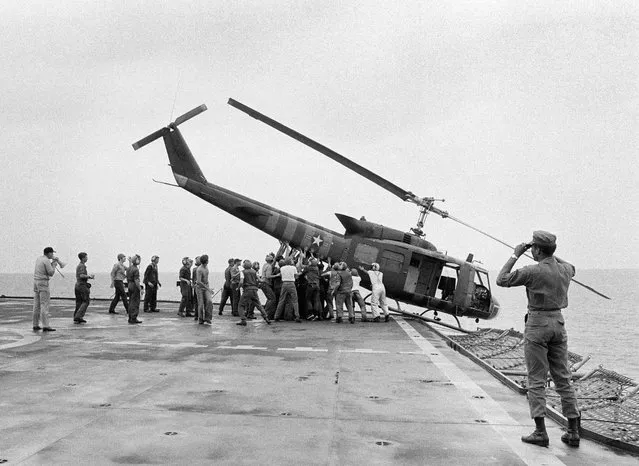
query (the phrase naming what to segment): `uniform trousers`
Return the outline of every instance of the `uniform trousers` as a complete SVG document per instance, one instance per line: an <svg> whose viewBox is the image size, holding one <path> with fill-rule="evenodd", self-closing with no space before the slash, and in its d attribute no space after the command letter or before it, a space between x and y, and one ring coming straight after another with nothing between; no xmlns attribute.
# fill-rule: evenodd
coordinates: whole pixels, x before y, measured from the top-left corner
<svg viewBox="0 0 639 466"><path fill-rule="evenodd" d="M561 399L562 411L567 418L576 418L580 416L574 389L571 383L571 374L568 363L567 334L563 317L560 310L550 311L529 311L524 334L524 351L528 375L528 399L531 417L546 417L546 382L548 373L550 372L555 388Z"/></svg>
<svg viewBox="0 0 639 466"><path fill-rule="evenodd" d="M231 303L231 307L233 311L233 297L232 290L230 286L225 284L223 287L220 299L219 310L220 314L223 310L228 300L230 299Z"/></svg>
<svg viewBox="0 0 639 466"><path fill-rule="evenodd" d="M275 320L279 320L283 317L285 306L287 301L290 301L293 307L295 318L298 319L300 318L298 301L297 291L294 282L282 282L279 299L275 315Z"/></svg>
<svg viewBox="0 0 639 466"><path fill-rule="evenodd" d="M386 301L386 292L385 287L375 287L375 285L372 289L371 302L371 309L373 318L381 316L379 310L380 306L385 316L389 315L388 308Z"/></svg>
<svg viewBox="0 0 639 466"><path fill-rule="evenodd" d="M202 323L206 322L211 323L212 319L212 304L210 292L207 290L197 287L196 289L196 293L198 305L198 322Z"/></svg>
<svg viewBox="0 0 639 466"><path fill-rule="evenodd" d="M144 311L155 311L157 306L157 288L158 286L156 282L155 284L147 284L146 289L144 300Z"/></svg>
<svg viewBox="0 0 639 466"><path fill-rule="evenodd" d="M75 322L76 321L83 319L85 315L87 309L90 303L90 289L87 283L83 282L80 283L76 283L74 291L75 293L75 302L76 300L75 310L73 318Z"/></svg>
<svg viewBox="0 0 639 466"><path fill-rule="evenodd" d="M240 289L239 284L231 284L231 300L232 312L232 316L239 316L239 304L241 297L241 293Z"/></svg>
<svg viewBox="0 0 639 466"><path fill-rule="evenodd" d="M336 318L342 318L343 308L345 302L348 313L349 318L354 318L354 311L353 304L351 296L351 291L343 292L338 291L335 297L336 313Z"/></svg>
<svg viewBox="0 0 639 466"><path fill-rule="evenodd" d="M322 319L322 308L320 296L320 289L319 284L309 283L306 287L305 297L307 305L307 310L310 314L312 312L317 318Z"/></svg>
<svg viewBox="0 0 639 466"><path fill-rule="evenodd" d="M49 280L34 280L34 293L33 316L33 327L37 327L40 326L40 320L42 320L42 328L50 328L50 317L49 313L50 297Z"/></svg>
<svg viewBox="0 0 639 466"><path fill-rule="evenodd" d="M259 300L258 293L258 288L245 288L242 294L239 305L239 315L242 321L246 321L246 316L249 311L251 306L253 306L259 310L262 316L266 320L268 320L267 314L264 309Z"/></svg>
<svg viewBox="0 0 639 466"><path fill-rule="evenodd" d="M351 296L353 303L353 308L356 301L358 305L360 310L361 320L363 321L367 321L366 306L365 302L359 291L360 290L353 290L351 294Z"/></svg>
<svg viewBox="0 0 639 466"><path fill-rule="evenodd" d="M129 300L129 305L127 309L129 322L137 321L139 313L140 301L140 288L133 282L128 282Z"/></svg>
<svg viewBox="0 0 639 466"><path fill-rule="evenodd" d="M270 320L274 319L275 315L277 302L275 294L272 288L268 283L264 282L259 282L258 287L263 292L266 297L266 302L264 306L267 315Z"/></svg>
<svg viewBox="0 0 639 466"><path fill-rule="evenodd" d="M190 314L192 309L191 297L192 293L190 284L184 282L180 282L180 286L181 298L180 305L178 310L178 314L183 315L186 310L186 314Z"/></svg>
<svg viewBox="0 0 639 466"><path fill-rule="evenodd" d="M115 295L110 305L109 309L109 313L115 313L115 308L119 301L121 299L126 311L128 308L128 300L126 294L125 288L122 280L114 280Z"/></svg>

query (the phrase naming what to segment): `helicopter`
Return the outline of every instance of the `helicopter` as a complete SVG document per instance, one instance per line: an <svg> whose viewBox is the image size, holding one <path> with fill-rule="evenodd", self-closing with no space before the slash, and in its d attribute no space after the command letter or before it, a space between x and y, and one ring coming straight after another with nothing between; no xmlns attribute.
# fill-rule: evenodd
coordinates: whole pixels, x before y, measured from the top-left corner
<svg viewBox="0 0 639 466"><path fill-rule="evenodd" d="M161 137L164 141L173 175L178 186L280 241L284 245L302 251L329 263L344 261L351 267L369 267L373 263L378 263L383 274L387 297L395 301L399 310L399 302L419 307L435 313L441 312L454 316L460 329L459 317L474 318L476 322L496 318L501 307L491 291L488 271L473 260L475 255L470 254L464 259L458 259L441 252L431 243L424 238L424 220L430 212L454 220L514 249L506 243L452 216L433 205L440 200L430 197L418 197L321 144L233 99L228 100L229 105L318 151L406 201L416 204L420 208L416 226L405 232L387 226L337 213L335 215L345 229L343 234L293 215L209 182L203 174L180 131L178 126L205 111L207 107L203 104L178 117L175 121L133 144L133 149L137 150ZM368 274L362 274L361 287L372 290ZM604 297L610 299L582 283L577 283Z"/></svg>

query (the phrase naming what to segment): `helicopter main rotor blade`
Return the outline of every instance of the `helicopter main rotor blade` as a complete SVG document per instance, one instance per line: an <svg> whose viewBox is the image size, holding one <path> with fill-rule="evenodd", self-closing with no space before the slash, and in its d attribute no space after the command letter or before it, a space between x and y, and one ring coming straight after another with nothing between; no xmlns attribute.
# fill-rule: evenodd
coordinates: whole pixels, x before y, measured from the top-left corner
<svg viewBox="0 0 639 466"><path fill-rule="evenodd" d="M447 215L447 217L454 221L474 230L475 231L494 240L507 247L514 250L514 246L513 246L498 238L465 222L451 215ZM589 286L579 281L572 277L571 281L584 288L606 299L610 300L611 298ZM531 259L534 259L530 254L524 253L523 255ZM558 260L557 256L555 256Z"/></svg>
<svg viewBox="0 0 639 466"><path fill-rule="evenodd" d="M230 97L228 104L256 119L314 149L371 181L405 201L410 201L415 197L413 193L407 191L347 158L325 146L280 123L245 105L231 98Z"/></svg>

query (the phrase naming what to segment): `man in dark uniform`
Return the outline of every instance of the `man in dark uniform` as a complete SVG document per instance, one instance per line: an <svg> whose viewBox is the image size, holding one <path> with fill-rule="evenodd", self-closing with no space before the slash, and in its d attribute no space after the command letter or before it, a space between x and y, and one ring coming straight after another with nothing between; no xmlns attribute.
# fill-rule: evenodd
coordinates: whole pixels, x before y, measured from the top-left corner
<svg viewBox="0 0 639 466"><path fill-rule="evenodd" d="M233 296L231 286L231 270L235 261L231 257L228 261L228 265L224 272L225 280L223 287L221 296L220 301L218 314L223 316L223 310L229 298L231 301L231 307L233 310Z"/></svg>
<svg viewBox="0 0 639 466"><path fill-rule="evenodd" d="M523 442L548 447L549 439L545 426L546 406L546 393L545 388L548 371L553 379L556 392L560 395L563 415L568 419L568 431L562 435L561 440L571 446L578 447L580 442L579 431L579 422L580 416L568 362L567 335L561 310L568 306L567 293L570 282L575 273L575 267L553 256L556 248L556 235L543 231L534 231L532 242L518 245L497 276L496 284L504 287L525 286L528 300L528 312L526 316L524 350L528 376L528 398L531 416L535 420L536 428L532 434L520 438ZM517 260L529 247L537 264L526 266L513 272L511 270Z"/></svg>
<svg viewBox="0 0 639 466"><path fill-rule="evenodd" d="M157 289L162 285L159 281L159 275L157 265L159 261L159 256L152 256L151 262L147 267L144 274L143 282L146 290L144 300L144 312L159 312L156 307L157 305Z"/></svg>
<svg viewBox="0 0 639 466"><path fill-rule="evenodd" d="M241 275L240 266L243 262L238 258L233 260L233 265L230 271L231 285L231 294L232 316L239 316L238 308L241 296L241 286L240 281Z"/></svg>
<svg viewBox="0 0 639 466"><path fill-rule="evenodd" d="M86 263L88 260L88 256L86 252L81 252L77 255L80 261L76 269L76 282L74 290L76 301L75 311L73 317L74 323L78 324L87 323L84 319L85 314L90 302L90 289L91 285L88 282L89 279L94 279L94 275L87 273Z"/></svg>
<svg viewBox="0 0 639 466"><path fill-rule="evenodd" d="M306 303L308 312L313 314L317 320L323 320L322 315L322 307L320 297L320 274L318 264L318 260L312 256L308 265L304 268L304 272L307 282L305 296Z"/></svg>
<svg viewBox="0 0 639 466"><path fill-rule="evenodd" d="M191 308L194 313L194 320L198 322L198 305L196 289L196 283L197 279L196 275L198 267L201 265L200 256L196 256L194 260L194 266L192 269L192 274L191 278L192 286L191 285L192 290L191 299L192 299L191 304Z"/></svg>
<svg viewBox="0 0 639 466"><path fill-rule="evenodd" d="M351 324L355 324L354 312L351 291L352 293L353 283L352 276L350 270L345 262L341 262L339 265L339 269L338 274L340 281L335 294L336 319L336 323L341 323L342 321L343 307L345 303L348 313L348 319Z"/></svg>
<svg viewBox="0 0 639 466"><path fill-rule="evenodd" d="M129 258L130 265L127 269L126 276L129 295L129 306L127 307L128 317L128 324L138 324L143 322L138 319L140 298L142 287L140 281L139 265L141 261L141 257L137 254Z"/></svg>
<svg viewBox="0 0 639 466"><path fill-rule="evenodd" d="M189 257L184 257L182 260L182 266L179 272L179 284L181 295L181 300L178 312L178 315L182 317L193 317L193 313L191 311L192 307L191 298L192 293L191 284L191 266L192 262Z"/></svg>
<svg viewBox="0 0 639 466"><path fill-rule="evenodd" d="M246 326L247 314L252 304L253 306L259 310L263 318L267 324L271 323L264 309L259 300L258 293L258 279L257 272L253 269L253 265L250 260L245 260L243 263L243 278L242 282L243 292L239 304L239 315L241 319L236 325Z"/></svg>

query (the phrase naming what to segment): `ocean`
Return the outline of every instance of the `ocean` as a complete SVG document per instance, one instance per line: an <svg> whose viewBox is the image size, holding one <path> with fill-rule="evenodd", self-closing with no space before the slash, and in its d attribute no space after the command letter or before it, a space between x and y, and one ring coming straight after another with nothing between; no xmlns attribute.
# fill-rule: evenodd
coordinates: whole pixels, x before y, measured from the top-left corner
<svg viewBox="0 0 639 466"><path fill-rule="evenodd" d="M582 370L586 372L600 365L639 381L639 365L636 322L634 317L639 303L639 269L619 269L615 270L580 270L575 278L612 298L608 301L573 283L569 291L569 306L564 312L569 338L569 349L583 356L591 355L591 359ZM491 327L505 329L511 328L523 332L526 301L524 289L520 287L507 289L496 287L494 283L495 272L491 272L492 292L501 305L500 315L490 321L481 321L478 325L473 320L461 318L462 325L468 329ZM0 274L0 295L27 297L32 296L32 274ZM65 278L58 274L51 280L52 297L74 297L74 269L69 267L64 273ZM158 294L158 300L180 301L180 292L176 284L177 274L160 272L161 287ZM109 298L113 296L108 273L97 273L91 291L92 298ZM210 283L217 292L224 280L223 272L210 272ZM444 322L455 324L453 317L440 314ZM177 309L177 305L163 303L162 309L173 306ZM219 300L219 293L213 300Z"/></svg>

